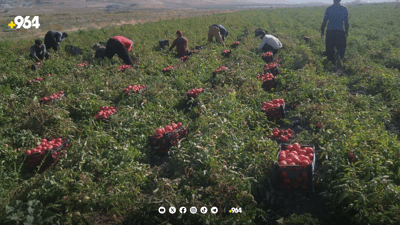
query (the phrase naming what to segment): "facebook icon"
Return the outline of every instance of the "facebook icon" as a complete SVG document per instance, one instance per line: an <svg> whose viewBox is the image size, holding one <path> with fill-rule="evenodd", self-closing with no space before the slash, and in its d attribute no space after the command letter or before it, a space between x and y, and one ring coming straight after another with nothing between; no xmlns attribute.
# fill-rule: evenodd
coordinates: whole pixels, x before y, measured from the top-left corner
<svg viewBox="0 0 400 225"><path fill-rule="evenodd" d="M185 214L186 212L186 208L184 207L182 207L179 209L181 214Z"/></svg>

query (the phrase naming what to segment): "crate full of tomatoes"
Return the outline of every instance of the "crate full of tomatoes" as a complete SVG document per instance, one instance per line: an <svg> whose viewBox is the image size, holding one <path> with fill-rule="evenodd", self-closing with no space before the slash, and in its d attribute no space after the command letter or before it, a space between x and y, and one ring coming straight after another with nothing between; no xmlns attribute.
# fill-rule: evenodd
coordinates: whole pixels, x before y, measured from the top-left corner
<svg viewBox="0 0 400 225"><path fill-rule="evenodd" d="M258 74L257 77L258 79L262 79L263 81L262 87L266 90L269 90L273 88L276 88L277 86L275 79L275 78L272 74L267 72L267 73L262 74Z"/></svg>
<svg viewBox="0 0 400 225"><path fill-rule="evenodd" d="M137 93L141 93L146 91L147 89L146 85L131 85L127 86L124 90L124 91L127 95Z"/></svg>
<svg viewBox="0 0 400 225"><path fill-rule="evenodd" d="M163 128L159 128L157 129L155 134L149 136L150 146L158 153L167 153L172 146L176 146L180 141L180 140L188 135L188 130L184 128L180 122L176 124L172 123Z"/></svg>
<svg viewBox="0 0 400 225"><path fill-rule="evenodd" d="M132 67L130 66L132 65L120 65L118 69L118 71L124 71Z"/></svg>
<svg viewBox="0 0 400 225"><path fill-rule="evenodd" d="M222 55L226 57L229 57L231 53L231 50L223 50Z"/></svg>
<svg viewBox="0 0 400 225"><path fill-rule="evenodd" d="M215 70L214 70L213 74L214 76L218 73L220 73L224 71L226 71L230 68L226 66L222 66L220 67Z"/></svg>
<svg viewBox="0 0 400 225"><path fill-rule="evenodd" d="M294 131L293 131L289 128L285 130L277 128L276 128L272 130L272 135L269 136L269 138L273 139L279 142L287 142L292 138L294 137L295 133Z"/></svg>
<svg viewBox="0 0 400 225"><path fill-rule="evenodd" d="M313 181L315 162L315 147L311 145L299 145L297 142L292 145L284 144L280 144L280 148L277 154L278 159L278 163L275 163L275 169L277 178L280 183L282 189L296 189L308 191L313 191L314 187Z"/></svg>
<svg viewBox="0 0 400 225"><path fill-rule="evenodd" d="M96 120L105 120L110 119L111 115L115 114L117 107L107 106L100 106L100 111L96 114L94 116Z"/></svg>
<svg viewBox="0 0 400 225"><path fill-rule="evenodd" d="M168 66L162 70L164 71L162 72L166 73L171 72L169 71L173 70L177 69L177 66Z"/></svg>
<svg viewBox="0 0 400 225"><path fill-rule="evenodd" d="M188 99L190 100L192 97L193 99L197 98L198 95L203 92L203 89L201 88L195 88L187 92Z"/></svg>
<svg viewBox="0 0 400 225"><path fill-rule="evenodd" d="M231 47L235 48L239 45L239 41L235 41L231 46Z"/></svg>
<svg viewBox="0 0 400 225"><path fill-rule="evenodd" d="M69 141L70 141L68 137L57 137L59 138L46 139L42 139L40 144L36 147L27 151L22 155L26 158L25 162L29 171L35 170L39 166L41 165L40 170L41 172L49 168L51 164L55 163L59 159L65 155L66 153L65 149L69 147Z"/></svg>
<svg viewBox="0 0 400 225"><path fill-rule="evenodd" d="M278 65L276 62L271 62L269 63L264 65L264 73L268 73L266 72L273 74L275 76L277 76L279 74Z"/></svg>
<svg viewBox="0 0 400 225"><path fill-rule="evenodd" d="M263 102L262 105L261 111L265 113L266 113L268 120L277 120L283 118L285 118L285 103L283 99L275 99L268 102Z"/></svg>
<svg viewBox="0 0 400 225"><path fill-rule="evenodd" d="M263 53L262 58L263 61L268 64L269 63L273 61L274 61L274 57L272 52L270 51Z"/></svg>
<svg viewBox="0 0 400 225"><path fill-rule="evenodd" d="M187 55L186 55L182 57L180 57L180 60L183 62L188 61L188 59L189 59Z"/></svg>
<svg viewBox="0 0 400 225"><path fill-rule="evenodd" d="M43 97L39 100L43 103L47 103L53 101L57 101L61 98L65 96L64 92L62 91L60 91L60 92L52 94L52 95L46 97L46 96Z"/></svg>

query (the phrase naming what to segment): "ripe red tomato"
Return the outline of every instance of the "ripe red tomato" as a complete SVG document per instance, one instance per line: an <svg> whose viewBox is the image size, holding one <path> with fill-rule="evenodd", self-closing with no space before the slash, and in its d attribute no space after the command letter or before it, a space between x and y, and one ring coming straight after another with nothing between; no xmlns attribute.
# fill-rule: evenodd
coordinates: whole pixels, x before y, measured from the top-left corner
<svg viewBox="0 0 400 225"><path fill-rule="evenodd" d="M298 143L294 143L293 146L294 150L298 150L297 151L301 149L301 147Z"/></svg>
<svg viewBox="0 0 400 225"><path fill-rule="evenodd" d="M31 150L26 150L25 153L26 155L30 155L31 154Z"/></svg>
<svg viewBox="0 0 400 225"><path fill-rule="evenodd" d="M287 165L288 163L284 160L282 160L278 163L281 165Z"/></svg>

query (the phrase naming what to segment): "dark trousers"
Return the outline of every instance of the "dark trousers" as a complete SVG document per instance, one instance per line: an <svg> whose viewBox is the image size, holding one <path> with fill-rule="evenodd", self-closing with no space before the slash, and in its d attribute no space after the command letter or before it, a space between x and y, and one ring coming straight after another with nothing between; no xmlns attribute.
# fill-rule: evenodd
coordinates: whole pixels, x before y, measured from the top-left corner
<svg viewBox="0 0 400 225"><path fill-rule="evenodd" d="M270 45L266 43L263 47L262 50L264 53L269 51L273 52L274 56L275 55L278 53L278 49L275 49Z"/></svg>
<svg viewBox="0 0 400 225"><path fill-rule="evenodd" d="M111 38L107 41L106 45L106 49L104 55L105 56L111 60L116 53L120 59L121 58L124 62L125 64L133 66L133 64L131 59L127 51L123 45L117 40Z"/></svg>
<svg viewBox="0 0 400 225"><path fill-rule="evenodd" d="M190 56L192 54L191 51L188 50L188 52L187 50L183 56L181 53L177 53L176 56L178 58L180 58L184 56Z"/></svg>
<svg viewBox="0 0 400 225"><path fill-rule="evenodd" d="M326 52L328 60L335 62L336 55L338 55L343 59L345 54L346 46L346 40L345 33L344 31L328 30L327 29L326 36ZM335 54L335 50L336 48L336 52Z"/></svg>
<svg viewBox="0 0 400 225"><path fill-rule="evenodd" d="M57 51L59 47L59 45L56 41L54 37L52 32L50 30L45 36L44 40L44 44L45 44L47 50L50 50L48 49L53 48L54 51Z"/></svg>

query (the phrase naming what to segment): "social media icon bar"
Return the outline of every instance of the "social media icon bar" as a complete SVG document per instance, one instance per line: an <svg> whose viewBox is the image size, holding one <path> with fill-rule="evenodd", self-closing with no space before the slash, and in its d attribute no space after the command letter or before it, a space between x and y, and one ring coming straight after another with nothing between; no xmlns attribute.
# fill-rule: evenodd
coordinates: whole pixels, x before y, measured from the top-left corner
<svg viewBox="0 0 400 225"><path fill-rule="evenodd" d="M166 211L165 207L161 207L163 206L159 207L159 209L158 210L160 214L164 214Z"/></svg>
<svg viewBox="0 0 400 225"><path fill-rule="evenodd" d="M176 208L175 207L171 207L170 206L169 211L171 214L175 214L176 210Z"/></svg>
<svg viewBox="0 0 400 225"><path fill-rule="evenodd" d="M212 207L211 209L211 213L214 214L218 213L218 208L216 207Z"/></svg>
<svg viewBox="0 0 400 225"><path fill-rule="evenodd" d="M180 211L181 214L185 214L187 211L186 207L180 207L179 211Z"/></svg>
<svg viewBox="0 0 400 225"><path fill-rule="evenodd" d="M191 206L190 211L192 214L196 214L197 212L197 208L196 207L192 207Z"/></svg>

